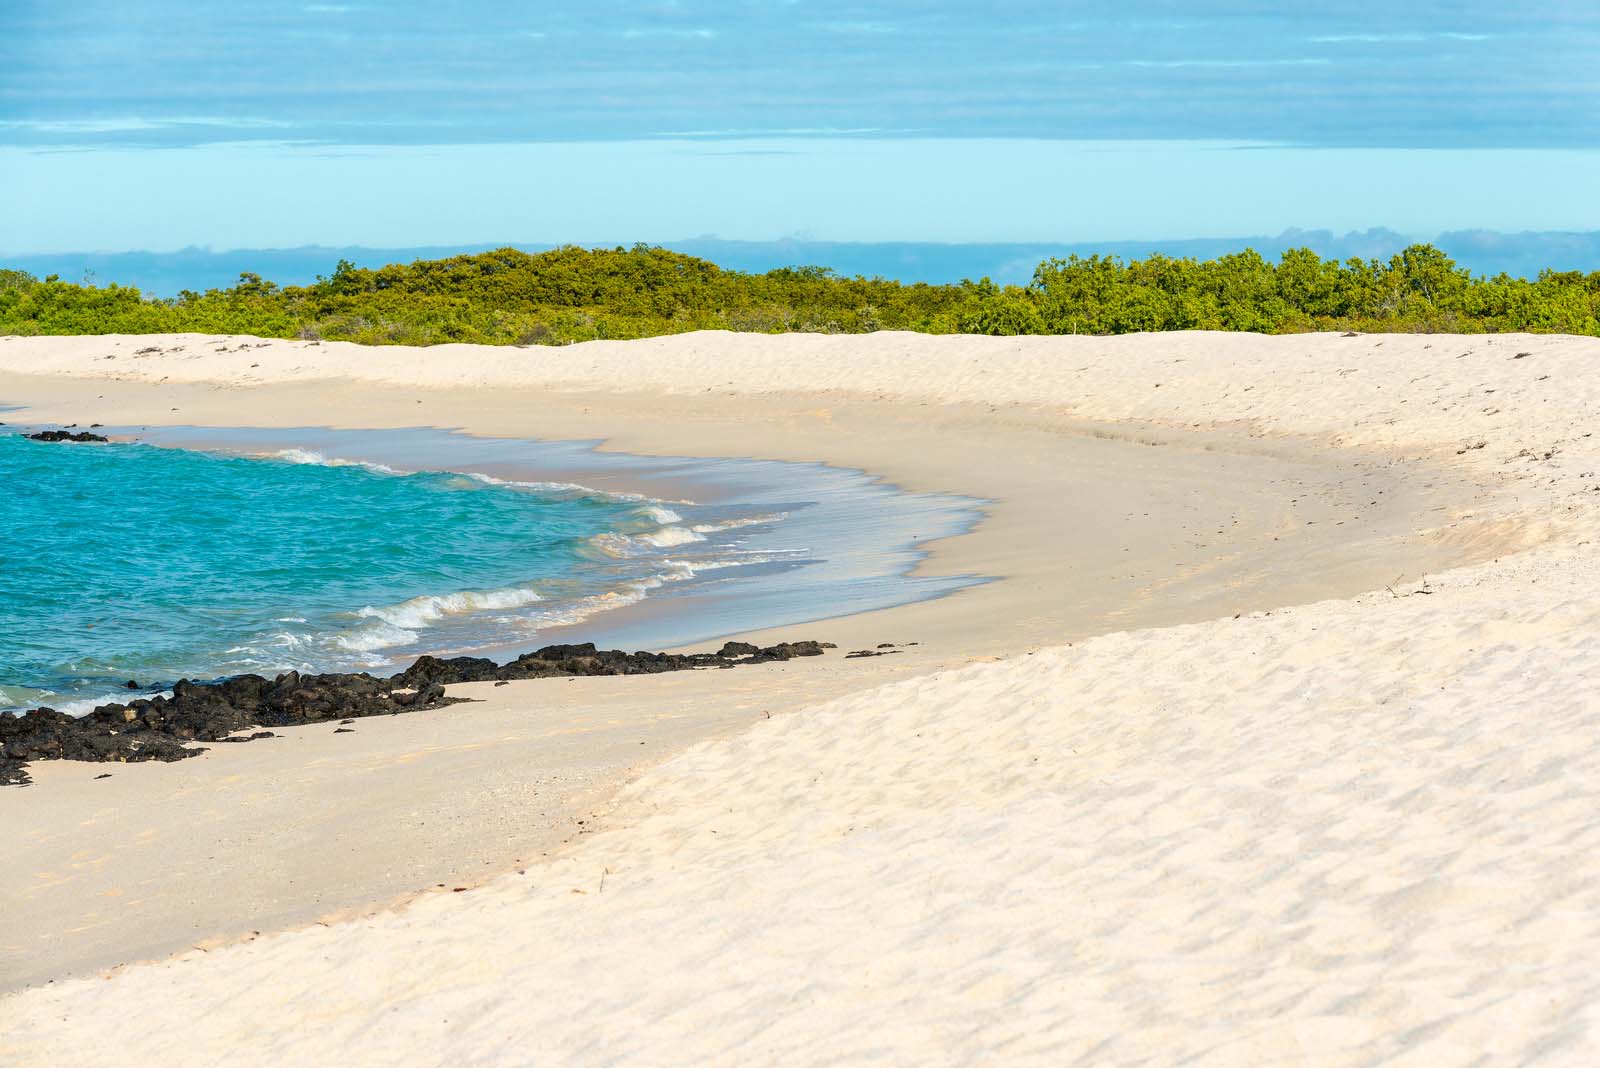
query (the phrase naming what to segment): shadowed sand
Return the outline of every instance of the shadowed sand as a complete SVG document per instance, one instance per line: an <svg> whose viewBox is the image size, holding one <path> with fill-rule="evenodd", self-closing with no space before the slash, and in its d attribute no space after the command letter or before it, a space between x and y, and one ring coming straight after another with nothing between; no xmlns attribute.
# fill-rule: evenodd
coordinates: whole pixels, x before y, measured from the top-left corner
<svg viewBox="0 0 1600 1068"><path fill-rule="evenodd" d="M842 646L921 641L904 655L703 675L517 684L488 692L489 703L359 725L354 736L316 727L163 768L38 765L39 787L0 796L0 816L23 844L0 889L25 920L0 938L21 983L367 906L436 884L482 886L327 927L306 928L8 998L0 1051L45 1063L91 1062L101 1029L122 1061L391 1060L669 1063L1039 1060L1366 1063L1461 1063L1483 1048L1589 1050L1596 921L1592 671L1596 615L1587 540L1595 525L1593 341L1567 338L1182 335L1101 339L700 336L550 350L387 349L197 338L0 339L0 400L28 407L13 419L260 425L451 425L489 434L603 439L626 451L822 460L994 502L977 531L936 545L926 569L1002 578L942 600L803 627ZM151 1003L198 1021L163 1035Z"/></svg>

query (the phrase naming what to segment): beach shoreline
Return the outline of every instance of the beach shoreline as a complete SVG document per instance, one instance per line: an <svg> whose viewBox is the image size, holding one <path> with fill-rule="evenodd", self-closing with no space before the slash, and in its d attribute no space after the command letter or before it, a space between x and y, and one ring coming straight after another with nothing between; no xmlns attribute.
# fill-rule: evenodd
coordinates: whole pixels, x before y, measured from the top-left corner
<svg viewBox="0 0 1600 1068"><path fill-rule="evenodd" d="M480 437L416 427L387 430L101 425L117 456L96 464L97 449L60 455L66 469L117 472L133 495L88 534L99 542L143 541L146 525L182 524L210 490L249 499L286 539L304 534L322 546L378 510L339 502L407 492L405 508L385 503L376 543L350 542L335 560L355 572L364 558L393 580L351 592L352 576L341 574L343 602L277 574L260 590L261 616L280 625L220 632L215 646L191 643L189 656L141 657L126 644L127 624L115 608L98 618L96 636L114 629L98 646L119 659L94 661L96 679L61 673L70 686L36 693L28 702L76 712L129 696L122 679L139 678L139 692L161 692L181 678L200 680L248 672L402 671L419 656L491 655L507 659L546 645L585 641L633 650L688 646L864 607L882 607L932 597L983 577L909 578L922 555L915 540L961 531L979 520L978 502L943 495L903 493L863 473L817 465L594 453L590 443ZM415 580L384 556L382 537L438 539L434 513L460 516L462 540L490 533L470 526L472 513L497 517L491 549L511 548L482 562L472 553L455 550L449 572ZM532 561L514 546L543 534L545 513L589 515L602 508L609 517L600 533L557 540ZM206 486L150 485L147 470L168 455L195 461ZM157 586L151 593L173 622L182 623L182 597ZM48 478L52 446L25 446L36 479ZM222 550L258 534L222 529ZM497 531L513 529L507 508L528 524L520 539ZM34 654L34 687L43 686L47 664ZM75 665L87 650L62 647L59 659ZM50 617L46 600L43 623L63 632L71 621ZM75 520L92 523L101 517L81 505ZM197 462L202 458L247 459L245 465ZM253 490L259 480L279 488L269 494ZM23 606L34 591L12 587ZM473 504L486 498L495 502L492 514ZM103 496L85 487L77 501ZM333 522L325 532L309 512ZM306 568L329 563L300 556ZM11 435L31 429L13 422Z"/></svg>
<svg viewBox="0 0 1600 1068"><path fill-rule="evenodd" d="M1429 339L1180 335L1101 339L754 338L712 335L549 351L365 350L274 341L249 350L250 369L213 355L149 359L123 381L105 378L107 349L174 345L173 339L7 339L0 342L0 396L36 421L173 422L248 425L415 425L419 406L432 424L497 435L605 441L601 448L648 454L799 459L859 468L909 489L965 494L993 502L976 530L930 546L921 574L994 574L1001 579L942 599L813 623L804 635L850 647L919 641L896 656L733 672L686 680L579 680L583 685L520 683L488 693L471 716L401 716L358 755L305 728L304 755L235 753L183 762L138 786L139 768L120 769L111 806L63 768L39 777L65 815L39 848L75 856L98 835L136 834L134 822L108 815L163 791L232 819L250 809L236 784L255 776L321 798L357 765L406 767L448 750L428 775L467 777L533 758L557 736L610 733L617 744L588 765L541 839L526 823L501 841L531 843L560 864L582 863L595 825L609 842L663 833L651 823L688 817L685 770L736 752L755 760L768 739L810 737L825 722L855 738L828 709L877 709L893 720L898 699L917 694L917 709L976 678L1023 687L1033 665L1075 657L1061 647L1119 648L1155 678L1161 669L1138 651L1186 640L1201 646L1230 618L1246 631L1346 615L1375 596L1412 608L1439 587L1493 585L1494 568L1525 569L1570 545L1593 517L1581 493L1587 395L1574 390L1553 405L1524 366L1587 360L1595 342L1568 338L1434 339L1478 354L1458 410L1417 387L1435 360ZM119 888L99 871L139 866L130 857L85 859L81 871L55 870L48 892L58 898ZM448 793L393 773L369 809L447 804ZM388 931L408 923L420 904L371 920L382 889L369 882L361 899L338 906ZM541 733L484 759L483 737L524 729L531 704L542 705ZM105 967L114 939L100 941L63 974ZM474 884L526 861L526 847L488 860ZM639 758L627 759L622 742L642 721L655 724ZM438 843L397 833L385 861ZM940 706L978 731L978 706ZM721 384L712 391L687 385L714 365ZM1509 439L1480 446L1502 412ZM417 867L387 885L422 890ZM270 928L315 918L290 908ZM241 943L227 958L246 968L251 950ZM1058 677L1050 685L1062 693L1087 684ZM1360 361L1385 358L1383 382ZM346 853L343 872L373 861ZM1201 700L1174 682L1173 701ZM881 752L855 771L868 781ZM181 978L183 960L159 966ZM1529 349L1533 364L1507 363Z"/></svg>

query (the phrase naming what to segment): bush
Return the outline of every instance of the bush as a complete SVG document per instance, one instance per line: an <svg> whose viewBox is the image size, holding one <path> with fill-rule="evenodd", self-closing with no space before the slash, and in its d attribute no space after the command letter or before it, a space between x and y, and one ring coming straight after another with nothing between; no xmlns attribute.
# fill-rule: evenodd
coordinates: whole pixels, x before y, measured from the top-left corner
<svg viewBox="0 0 1600 1068"><path fill-rule="evenodd" d="M80 285L0 269L0 334L86 334L196 331L421 345L458 341L500 344L560 344L599 338L636 338L711 328L765 333L900 330L997 334L1114 334L1134 331L1212 329L1279 333L1317 330L1410 331L1532 331L1600 334L1600 273L1544 272L1536 279L1473 277L1433 246L1417 245L1388 260L1325 261L1308 249L1289 250L1274 264L1250 250L1204 262L1153 255L1143 260L1075 256L1042 262L1027 287L999 286L989 280L940 286L841 276L821 267L783 268L758 275L725 270L705 261L657 247L562 249L532 255L513 249L364 270L342 260L313 286L283 287L246 272L233 288L156 301L128 287Z"/></svg>

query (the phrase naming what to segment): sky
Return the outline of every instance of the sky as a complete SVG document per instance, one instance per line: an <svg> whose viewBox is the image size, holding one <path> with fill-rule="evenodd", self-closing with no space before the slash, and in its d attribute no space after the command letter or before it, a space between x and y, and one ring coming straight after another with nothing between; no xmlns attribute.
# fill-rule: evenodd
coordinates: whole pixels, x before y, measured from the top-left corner
<svg viewBox="0 0 1600 1068"><path fill-rule="evenodd" d="M213 3L203 0L0 0L0 252L354 244L405 245L518 241L625 243L707 235L759 241L794 235L834 241L1079 241L1277 232L1286 228L1600 230L1600 64L1600 6L1591 1L1355 0L1310 13L1304 4L1209 0L974 3L806 0L487 2Z"/></svg>

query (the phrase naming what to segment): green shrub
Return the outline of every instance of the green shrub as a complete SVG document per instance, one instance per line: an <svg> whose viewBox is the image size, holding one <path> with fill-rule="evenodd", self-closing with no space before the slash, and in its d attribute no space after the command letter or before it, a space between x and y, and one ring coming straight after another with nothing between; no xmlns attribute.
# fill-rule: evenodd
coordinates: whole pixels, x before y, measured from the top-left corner
<svg viewBox="0 0 1600 1068"><path fill-rule="evenodd" d="M1113 334L1137 331L1205 329L1283 333L1315 330L1412 331L1528 331L1600 334L1600 273L1545 272L1535 279L1473 277L1432 245L1416 245L1387 260L1324 260L1309 249L1290 249L1275 264L1250 250L1205 261L1154 256L1126 262L1110 256L1054 258L1040 264L1028 286L1000 286L986 279L954 285L902 284L880 278L842 277L825 268L796 267L755 274L724 270L709 262L658 247L562 248L533 255L513 249L366 270L343 260L311 286L283 287L246 272L234 287L153 300L128 287L80 285L0 269L0 333L25 335L177 332L187 331L414 345L460 342L527 345L644 337L709 328L764 333L899 330L996 334Z"/></svg>

